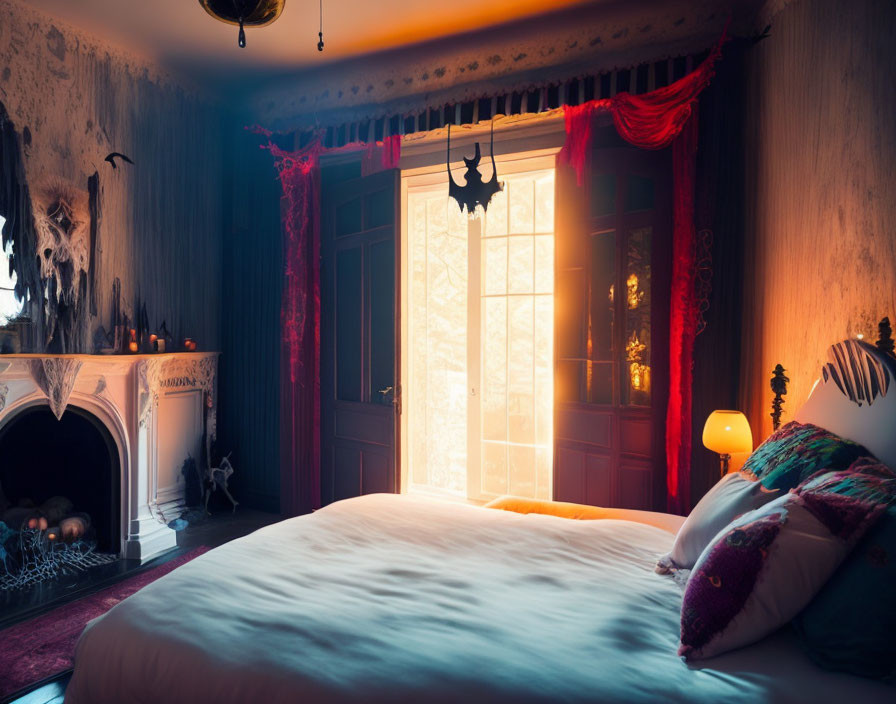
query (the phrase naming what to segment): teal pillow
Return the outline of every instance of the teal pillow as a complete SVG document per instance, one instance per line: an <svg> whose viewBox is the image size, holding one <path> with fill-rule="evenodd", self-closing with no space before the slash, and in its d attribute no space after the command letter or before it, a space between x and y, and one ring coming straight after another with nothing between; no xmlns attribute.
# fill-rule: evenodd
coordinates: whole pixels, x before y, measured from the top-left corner
<svg viewBox="0 0 896 704"><path fill-rule="evenodd" d="M766 489L786 492L796 487L817 472L825 469L836 470L845 470L857 459L872 453L857 443L841 438L820 427L810 424L802 424L794 421L786 424L774 433L751 454L741 471L759 480Z"/></svg>
<svg viewBox="0 0 896 704"><path fill-rule="evenodd" d="M794 619L793 624L810 658L821 667L871 678L887 678L896 680L896 648L893 643L896 632L896 506L891 506L859 542L848 557L804 611Z"/></svg>

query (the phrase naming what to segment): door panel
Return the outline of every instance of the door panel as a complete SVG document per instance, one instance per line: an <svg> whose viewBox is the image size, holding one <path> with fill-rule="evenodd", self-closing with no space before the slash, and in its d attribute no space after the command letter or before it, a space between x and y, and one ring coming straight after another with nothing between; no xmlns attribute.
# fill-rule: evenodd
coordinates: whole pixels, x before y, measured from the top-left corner
<svg viewBox="0 0 896 704"><path fill-rule="evenodd" d="M558 168L556 257L555 374L555 499L637 509L661 509L665 470L664 446L665 412L667 391L669 287L671 239L671 167L668 150L655 152L625 147L598 147L593 151L585 188L577 187L572 169Z"/></svg>
<svg viewBox="0 0 896 704"><path fill-rule="evenodd" d="M396 414L399 397L395 390L397 325L395 264L398 242L396 235L398 170L392 170L371 176L328 181L326 168L323 173L321 244L321 391L322 503L375 492L394 492L398 490L395 446Z"/></svg>

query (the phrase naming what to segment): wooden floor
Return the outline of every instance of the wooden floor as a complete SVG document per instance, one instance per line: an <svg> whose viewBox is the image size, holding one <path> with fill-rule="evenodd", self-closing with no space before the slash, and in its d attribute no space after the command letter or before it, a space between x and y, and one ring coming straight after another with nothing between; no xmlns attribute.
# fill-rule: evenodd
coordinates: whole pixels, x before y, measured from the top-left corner
<svg viewBox="0 0 896 704"><path fill-rule="evenodd" d="M141 564L138 560L123 560L91 570L88 579L83 576L54 581L25 592L0 593L0 629L10 626L97 591L147 569L151 569L192 549L201 546L216 547L279 520L279 515L239 507L235 513L223 512L214 514L201 524L190 526L176 535L178 547ZM40 685L33 690L14 699L5 699L0 704L62 704L66 687L72 674L67 672Z"/></svg>

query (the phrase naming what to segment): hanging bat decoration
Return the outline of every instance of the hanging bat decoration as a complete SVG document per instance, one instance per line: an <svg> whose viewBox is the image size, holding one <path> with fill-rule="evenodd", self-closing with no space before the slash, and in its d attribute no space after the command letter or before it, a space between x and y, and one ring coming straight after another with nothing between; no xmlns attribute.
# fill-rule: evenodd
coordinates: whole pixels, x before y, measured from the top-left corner
<svg viewBox="0 0 896 704"><path fill-rule="evenodd" d="M112 152L106 156L104 160L111 164L113 169L117 169L117 165L114 159L118 158L127 163L132 164L134 163L130 158L123 154L116 152Z"/></svg>
<svg viewBox="0 0 896 704"><path fill-rule="evenodd" d="M462 213L466 209L469 216L473 217L477 205L481 205L484 212L495 193L503 190L504 183L498 181L493 148L493 139L494 123L492 123L491 146L491 158L493 169L493 173L490 181L484 182L478 168L481 158L480 145L476 142L475 149L475 156L471 159L463 158L466 168L466 181L464 186L460 186L453 178L450 167L450 122L448 128L447 165L449 180L449 196L457 201Z"/></svg>

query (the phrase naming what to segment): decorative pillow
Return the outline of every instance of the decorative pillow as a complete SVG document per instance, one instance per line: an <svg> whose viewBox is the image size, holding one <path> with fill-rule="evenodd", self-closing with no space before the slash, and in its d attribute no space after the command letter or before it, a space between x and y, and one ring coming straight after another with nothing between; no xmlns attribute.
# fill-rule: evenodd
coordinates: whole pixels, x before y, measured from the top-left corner
<svg viewBox="0 0 896 704"><path fill-rule="evenodd" d="M809 482L817 488L840 492L851 496L884 494L891 505L877 522L860 541L849 556L804 611L794 619L793 625L811 659L822 667L872 678L896 678L896 648L892 645L896 626L896 506L896 475L883 465L861 465L857 461L853 477L835 476L843 473L826 474Z"/></svg>
<svg viewBox="0 0 896 704"><path fill-rule="evenodd" d="M690 576L682 605L680 654L690 659L707 658L757 641L787 623L807 605L847 555L851 547L880 515L885 505L838 494L808 490L799 494L789 493L737 519L724 529L701 555Z"/></svg>
<svg viewBox="0 0 896 704"><path fill-rule="evenodd" d="M734 519L742 514L762 506L776 498L782 493L778 490L768 489L761 484L739 473L731 473L724 476L700 501L691 512L679 530L670 553L660 558L656 566L656 571L661 574L666 574L675 569L692 569L700 555L713 538Z"/></svg>
<svg viewBox="0 0 896 704"><path fill-rule="evenodd" d="M767 488L788 491L822 469L837 470L846 469L858 458L872 454L861 445L839 437L815 425L790 422L780 428L751 454L741 471L758 479Z"/></svg>

